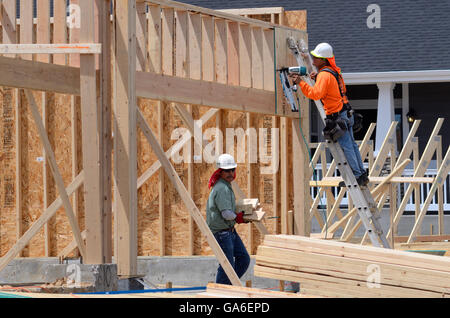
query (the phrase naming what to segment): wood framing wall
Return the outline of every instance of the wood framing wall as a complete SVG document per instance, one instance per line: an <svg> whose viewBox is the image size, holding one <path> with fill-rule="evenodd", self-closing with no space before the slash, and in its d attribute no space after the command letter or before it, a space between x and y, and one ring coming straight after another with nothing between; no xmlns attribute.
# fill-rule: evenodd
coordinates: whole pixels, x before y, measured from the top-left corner
<svg viewBox="0 0 450 318"><path fill-rule="evenodd" d="M93 263L109 262L120 250L129 254L121 257L129 273L134 273L133 260L137 255L211 255L211 247L188 211L182 197L164 172L142 129L137 129L134 137L130 125L137 125L133 113L122 106L133 104L131 93L123 86L135 77L123 70L135 71L136 101L145 121L157 136L164 150L188 157L191 163L177 163L173 157L171 162L203 217L208 193L207 182L215 168L214 164L198 159L198 154L215 153L211 150L216 144L220 152L226 151L226 127L238 131L255 128L254 139L244 137L244 155L239 160L236 183L242 196L259 198L269 217L264 224L273 233L286 233L288 210L294 210L293 170L299 172L302 167L293 168L292 147L301 147L299 138L293 143L292 134L299 126L283 116L295 117L281 98L276 102L275 96L281 94L280 86L276 88L275 67L293 62L288 55L275 52L285 47L285 31L305 40L306 32L292 29L279 29L268 23L167 1L137 2L135 7L114 7L112 23L106 23L108 1L99 0L94 2L70 1L74 5L79 5L85 22L80 29L66 23L64 1L55 1L55 16L50 18L48 1L38 1L37 16L33 21L30 6L23 0L22 19L15 20L15 3L2 2L2 44L102 43L102 54L28 54L19 59L10 60L11 54L0 57L0 63L4 74L1 81L0 111L3 115L0 125L2 150L0 192L1 203L0 224L0 256L11 255L13 245L38 221L45 225L20 250L22 257L79 256L65 209L51 204L61 195L50 169L46 152L30 109L30 101L25 95L26 89L32 89L37 108L42 118L61 178L68 190L71 206L86 245L85 261ZM177 128L194 129L191 120L204 119L202 131L208 139L185 142L181 136L171 138ZM249 251L254 254L262 236L253 224L237 226ZM249 147L258 148L258 142L266 142L267 152L250 156ZM282 145L281 155L274 164L266 159ZM41 218L47 207L57 212L44 223ZM222 142L208 129L217 127L224 133ZM120 20L124 14L123 21L136 21L136 28L119 29L127 23ZM128 47L128 52L122 50L128 36L137 43ZM240 154L237 142L239 136L235 136L234 155ZM128 127L119 127L129 115ZM133 159L137 166L136 176L132 172ZM87 175L90 189L82 184ZM111 113L113 107L116 116L121 118L120 124ZM136 150L135 158L129 157L134 146ZM99 170L95 162L102 162L103 170ZM131 183L134 178L137 185L134 191ZM124 201L114 200L129 195ZM307 110L301 115L308 118ZM97 91L92 90L97 81ZM111 159L113 146L115 157ZM116 214L112 217L112 206Z"/></svg>
<svg viewBox="0 0 450 318"><path fill-rule="evenodd" d="M2 92L0 96L1 168L0 193L0 270L16 256L82 256L85 263L104 263L116 258L121 276L137 275L137 256L160 255L215 255L223 266L227 261L205 223L205 206L209 191L207 183L215 169L214 158L222 152L233 152L238 162L237 178L233 185L238 198L259 198L263 209L268 212L263 224L245 224L236 226L250 253L254 254L264 234L296 234L308 236L311 218L315 217L323 225L317 210L318 198L311 198L309 191L310 168L307 144L309 140L309 101L300 94L301 113L292 113L283 96L275 69L296 63L285 43L288 36L307 42L307 32L283 24L305 25L304 12L287 12L279 9L254 15L271 23L165 0L113 1L112 20L109 0L71 0L74 20L79 7L80 29L72 19L67 24L65 0L55 1L55 16L50 20L49 1L39 1L37 18L33 19L31 1L21 1L21 20L15 20L15 2L2 1L2 44L45 44L30 51L22 46L0 46L5 56L0 56ZM343 218L339 206L345 191L334 197L326 185L335 169L331 165L321 183L321 190L327 193L327 220L337 222L324 228L332 234L340 227L344 228L343 239L349 239L360 225L350 212ZM397 158L391 154L391 173L374 189L381 206L388 196L395 203L394 180L417 151L412 146L416 125L408 138L411 142ZM408 181L405 197L418 192L414 185L439 147L440 119L419 162L415 161L415 179ZM392 148L391 135L396 132L394 123L375 161L369 147L370 129L361 146L363 157L369 156L372 177L379 177L383 164ZM441 196L442 179L449 173L449 152L438 151L439 171L429 194ZM417 210L417 222L407 242L412 241L426 212L425 205ZM404 210L403 200L398 209L391 204L394 230ZM314 154L313 163L320 157L325 171L327 167L323 143ZM230 272L233 285L240 281ZM228 150L227 139L234 141Z"/></svg>

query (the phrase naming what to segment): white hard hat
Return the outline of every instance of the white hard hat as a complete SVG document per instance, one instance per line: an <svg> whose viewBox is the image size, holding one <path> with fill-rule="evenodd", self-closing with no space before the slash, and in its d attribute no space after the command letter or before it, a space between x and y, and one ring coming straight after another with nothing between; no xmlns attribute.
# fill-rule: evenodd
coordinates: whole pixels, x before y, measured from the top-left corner
<svg viewBox="0 0 450 318"><path fill-rule="evenodd" d="M226 169L232 169L237 167L237 165L233 157L234 156L232 156L228 154L221 154L217 159L216 164L217 168Z"/></svg>
<svg viewBox="0 0 450 318"><path fill-rule="evenodd" d="M318 58L331 58L335 55L333 55L333 50L330 44L326 43L319 43L313 51L311 51L311 55L312 55Z"/></svg>

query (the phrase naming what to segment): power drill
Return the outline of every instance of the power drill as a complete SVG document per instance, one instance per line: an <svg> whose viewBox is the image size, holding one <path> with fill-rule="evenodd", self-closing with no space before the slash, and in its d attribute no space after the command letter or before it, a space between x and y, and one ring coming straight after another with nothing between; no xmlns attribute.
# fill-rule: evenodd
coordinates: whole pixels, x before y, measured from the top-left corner
<svg viewBox="0 0 450 318"><path fill-rule="evenodd" d="M287 73L300 75L301 76L305 76L307 75L307 71L306 67L302 66L297 66L295 67L289 67L283 68L279 71L286 71Z"/></svg>
<svg viewBox="0 0 450 318"><path fill-rule="evenodd" d="M286 67L276 70L279 72L284 94L288 101L291 106L291 110L294 112L299 112L298 107L293 92L297 92L297 85L291 85L288 79L288 74L297 74L300 76L307 76L307 71L306 67L302 66L298 66L296 67Z"/></svg>

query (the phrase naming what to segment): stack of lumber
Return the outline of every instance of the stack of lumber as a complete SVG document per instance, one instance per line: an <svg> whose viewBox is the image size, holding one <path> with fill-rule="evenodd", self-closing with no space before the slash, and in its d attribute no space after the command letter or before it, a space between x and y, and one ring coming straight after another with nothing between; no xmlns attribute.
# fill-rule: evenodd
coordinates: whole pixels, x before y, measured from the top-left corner
<svg viewBox="0 0 450 318"><path fill-rule="evenodd" d="M291 293L261 289L228 285L219 284L213 283L209 283L205 292L198 294L198 297L203 298L297 298L314 297L316 296L302 295L297 293Z"/></svg>
<svg viewBox="0 0 450 318"><path fill-rule="evenodd" d="M450 297L450 258L446 257L353 244L298 236L280 235L266 235L262 244L258 247L253 275L273 279L294 281L300 283L300 293L334 297Z"/></svg>

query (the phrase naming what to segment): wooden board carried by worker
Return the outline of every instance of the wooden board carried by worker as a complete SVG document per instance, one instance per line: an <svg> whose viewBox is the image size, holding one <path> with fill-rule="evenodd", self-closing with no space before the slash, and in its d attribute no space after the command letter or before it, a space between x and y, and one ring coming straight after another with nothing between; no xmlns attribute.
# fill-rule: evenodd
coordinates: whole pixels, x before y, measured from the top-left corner
<svg viewBox="0 0 450 318"><path fill-rule="evenodd" d="M251 215L244 214L244 220L251 222L261 222L265 215L265 212L260 209L258 210L254 210Z"/></svg>
<svg viewBox="0 0 450 318"><path fill-rule="evenodd" d="M252 215L254 210L259 207L259 199L255 198L255 199L244 198L246 199L239 200L236 204L236 211L238 212L243 211L245 215Z"/></svg>

